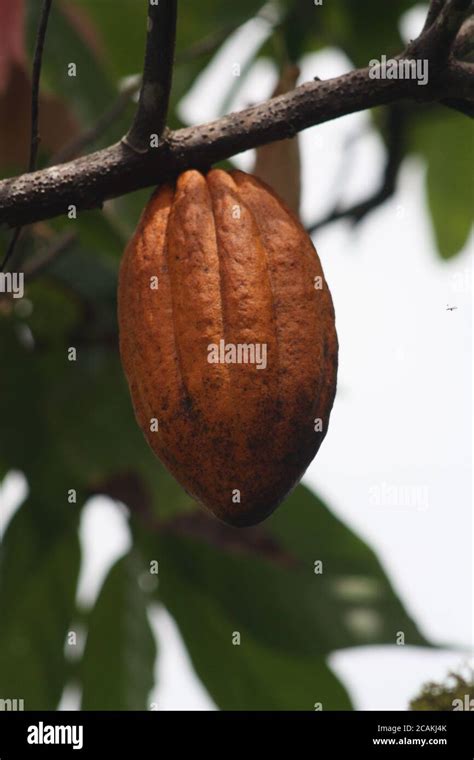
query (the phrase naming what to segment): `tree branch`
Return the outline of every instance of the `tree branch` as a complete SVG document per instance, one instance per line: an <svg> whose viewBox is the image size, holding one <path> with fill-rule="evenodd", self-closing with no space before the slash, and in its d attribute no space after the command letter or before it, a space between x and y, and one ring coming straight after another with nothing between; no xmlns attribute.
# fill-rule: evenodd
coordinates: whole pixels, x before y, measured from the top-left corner
<svg viewBox="0 0 474 760"><path fill-rule="evenodd" d="M129 105L132 98L139 92L142 85L142 75L138 74L128 79L130 79L120 91L115 101L100 115L95 123L56 152L49 161L49 165L64 163L77 157L89 146L98 141L102 136L123 114ZM175 57L176 64L189 62L201 56L214 52L228 37L236 28L235 23L217 31L200 40Z"/></svg>
<svg viewBox="0 0 474 760"><path fill-rule="evenodd" d="M432 0L422 34L407 49L402 57L407 58L414 56L420 57L422 48L439 67L440 59L451 52L458 57L472 50L472 18L465 18L472 0ZM387 147L388 157L382 183L375 193L365 200L343 209L337 206L328 214L307 229L310 234L331 223L343 219L348 219L357 223L393 195L396 185L396 180L404 152L401 117L403 113L392 105ZM469 81L471 100L450 97L440 100L443 104L461 112L470 117L474 117L474 68L464 63L458 71L459 78L465 78L465 84ZM451 67L456 71L456 62L452 60Z"/></svg>
<svg viewBox="0 0 474 760"><path fill-rule="evenodd" d="M22 226L17 226L13 231L4 257L0 267L0 271L3 272L7 264L13 255L18 241L20 238L22 231Z"/></svg>
<svg viewBox="0 0 474 760"><path fill-rule="evenodd" d="M44 0L43 7L38 30L36 46L34 55L32 79L31 116L31 143L29 164L28 171L33 171L36 165L37 152L40 140L38 124L39 112L39 90L44 44L52 1L53 0Z"/></svg>
<svg viewBox="0 0 474 760"><path fill-rule="evenodd" d="M406 115L404 109L397 105L393 105L389 108L387 134L387 160L382 181L379 188L365 200L341 210L338 205L328 214L308 228L309 235L331 223L345 218L350 220L354 223L358 223L368 214L392 196L395 191L398 172L404 155L405 143L405 119Z"/></svg>
<svg viewBox="0 0 474 760"><path fill-rule="evenodd" d="M447 60L456 37L464 20L468 14L471 0L447 0L443 3L432 3L430 11L434 18L429 26L425 28L420 36L408 46L405 57L429 59L431 76L436 75L442 68Z"/></svg>
<svg viewBox="0 0 474 760"><path fill-rule="evenodd" d="M422 33L429 29L438 16L440 12L446 1L447 0L431 0L426 19L423 28Z"/></svg>
<svg viewBox="0 0 474 760"><path fill-rule="evenodd" d="M138 107L134 122L124 141L130 148L139 153L146 153L151 149L150 142L151 135L155 134L160 138L165 128L172 80L175 46L177 18L177 0L160 0L156 5L148 0L147 39L142 83Z"/></svg>
<svg viewBox="0 0 474 760"><path fill-rule="evenodd" d="M0 182L0 223L14 225L50 218L67 212L70 204L81 210L99 207L105 199L115 197L171 179L184 170L191 167L206 168L215 163L252 148L289 137L306 128L355 112L408 99L431 101L451 97L463 99L472 93L473 74L468 63L450 62L435 83L420 87L414 79L370 79L368 68L360 69L330 80L308 82L286 94L209 123L172 132L160 146L147 154L137 154L122 142L71 162Z"/></svg>
<svg viewBox="0 0 474 760"><path fill-rule="evenodd" d="M473 15L468 16L463 23L453 45L452 53L455 57L461 60L470 60L472 63L472 59L474 52L474 9L473 11Z"/></svg>

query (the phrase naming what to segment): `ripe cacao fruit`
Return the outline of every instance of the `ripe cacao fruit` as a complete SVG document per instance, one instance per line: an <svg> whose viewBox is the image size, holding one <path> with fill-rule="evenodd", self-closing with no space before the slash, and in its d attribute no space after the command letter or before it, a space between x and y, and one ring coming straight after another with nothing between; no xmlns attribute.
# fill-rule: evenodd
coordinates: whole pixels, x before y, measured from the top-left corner
<svg viewBox="0 0 474 760"><path fill-rule="evenodd" d="M151 447L185 490L218 518L234 526L247 526L260 522L274 510L297 483L315 455L325 435L335 394L338 350L332 301L314 245L298 220L268 186L244 172L214 169L205 174L192 169L181 174L174 185L161 186L153 195L126 250L120 270L118 300L121 357L138 422Z"/></svg>

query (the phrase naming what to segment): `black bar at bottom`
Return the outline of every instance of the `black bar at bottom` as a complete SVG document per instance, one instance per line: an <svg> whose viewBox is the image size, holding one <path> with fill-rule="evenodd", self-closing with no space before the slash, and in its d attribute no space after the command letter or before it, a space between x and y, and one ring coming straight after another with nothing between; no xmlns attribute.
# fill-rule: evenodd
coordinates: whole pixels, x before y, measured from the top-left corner
<svg viewBox="0 0 474 760"><path fill-rule="evenodd" d="M93 757L99 753L116 754L120 758L128 755L136 757L168 754L174 750L203 754L208 758L218 754L223 759L238 754L242 759L262 746L266 756L274 748L281 753L287 750L291 757L330 758L333 752L348 757L361 753L362 757L451 758L455 760L474 760L474 712L260 712L158 712L0 712L0 760L15 760L25 757Z"/></svg>

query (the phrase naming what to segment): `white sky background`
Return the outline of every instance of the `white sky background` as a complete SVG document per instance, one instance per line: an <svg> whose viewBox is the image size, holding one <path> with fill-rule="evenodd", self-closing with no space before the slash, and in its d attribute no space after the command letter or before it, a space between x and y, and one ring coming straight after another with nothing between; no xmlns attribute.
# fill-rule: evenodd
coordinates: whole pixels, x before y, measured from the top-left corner
<svg viewBox="0 0 474 760"><path fill-rule="evenodd" d="M450 262L441 262L437 255L424 193L424 164L410 159L403 167L396 196L355 229L344 221L317 232L315 242L333 295L340 346L338 393L327 438L303 480L325 498L332 509L375 549L403 602L430 640L452 646L472 646L473 539L471 509L471 348L472 240L463 253ZM331 209L343 183L343 203L362 199L376 187L383 169L384 152L378 137L370 131L368 114L357 114L307 130L300 135L303 159L303 221L312 222ZM333 654L329 661L351 693L357 709L405 709L424 681L440 679L468 658L459 651L386 646L357 648ZM157 686L151 698L161 709L212 709L213 703L194 675L173 620L157 607L151 616L159 638L160 656L157 666ZM125 552L130 540L124 516L118 507L107 500L95 498L86 509L82 533L86 554L79 590L81 601L94 599L111 562ZM182 116L192 124L218 117L234 63L243 63L246 50L263 30L254 24L228 44L182 104ZM267 62L256 65L232 106L233 110L265 98L273 88L276 73ZM352 67L338 51L325 51L305 58L300 81L337 76ZM418 492L423 499L409 507L385 500L375 505L371 488L381 488L395 485L399 499L405 491ZM21 479L10 478L3 490L2 511L5 516L21 498ZM402 29L412 38L423 24L423 9L408 14ZM345 141L358 134L354 162L343 168ZM254 154L246 154L237 159L243 169L251 169ZM77 704L77 695L69 692L61 706L72 708ZM446 304L458 306L455 312L446 311Z"/></svg>

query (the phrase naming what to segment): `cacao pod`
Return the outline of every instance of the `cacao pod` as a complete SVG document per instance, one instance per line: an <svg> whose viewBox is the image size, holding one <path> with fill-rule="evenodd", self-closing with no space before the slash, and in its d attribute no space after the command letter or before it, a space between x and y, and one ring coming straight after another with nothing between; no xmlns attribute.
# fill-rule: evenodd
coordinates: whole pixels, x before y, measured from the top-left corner
<svg viewBox="0 0 474 760"><path fill-rule="evenodd" d="M126 250L120 269L118 303L121 356L137 419L151 447L186 491L221 520L238 527L258 523L271 513L298 482L324 439L335 394L338 350L332 301L314 245L297 218L268 187L251 175L214 169L205 174L195 170L185 171L174 184L161 187L153 195Z"/></svg>

